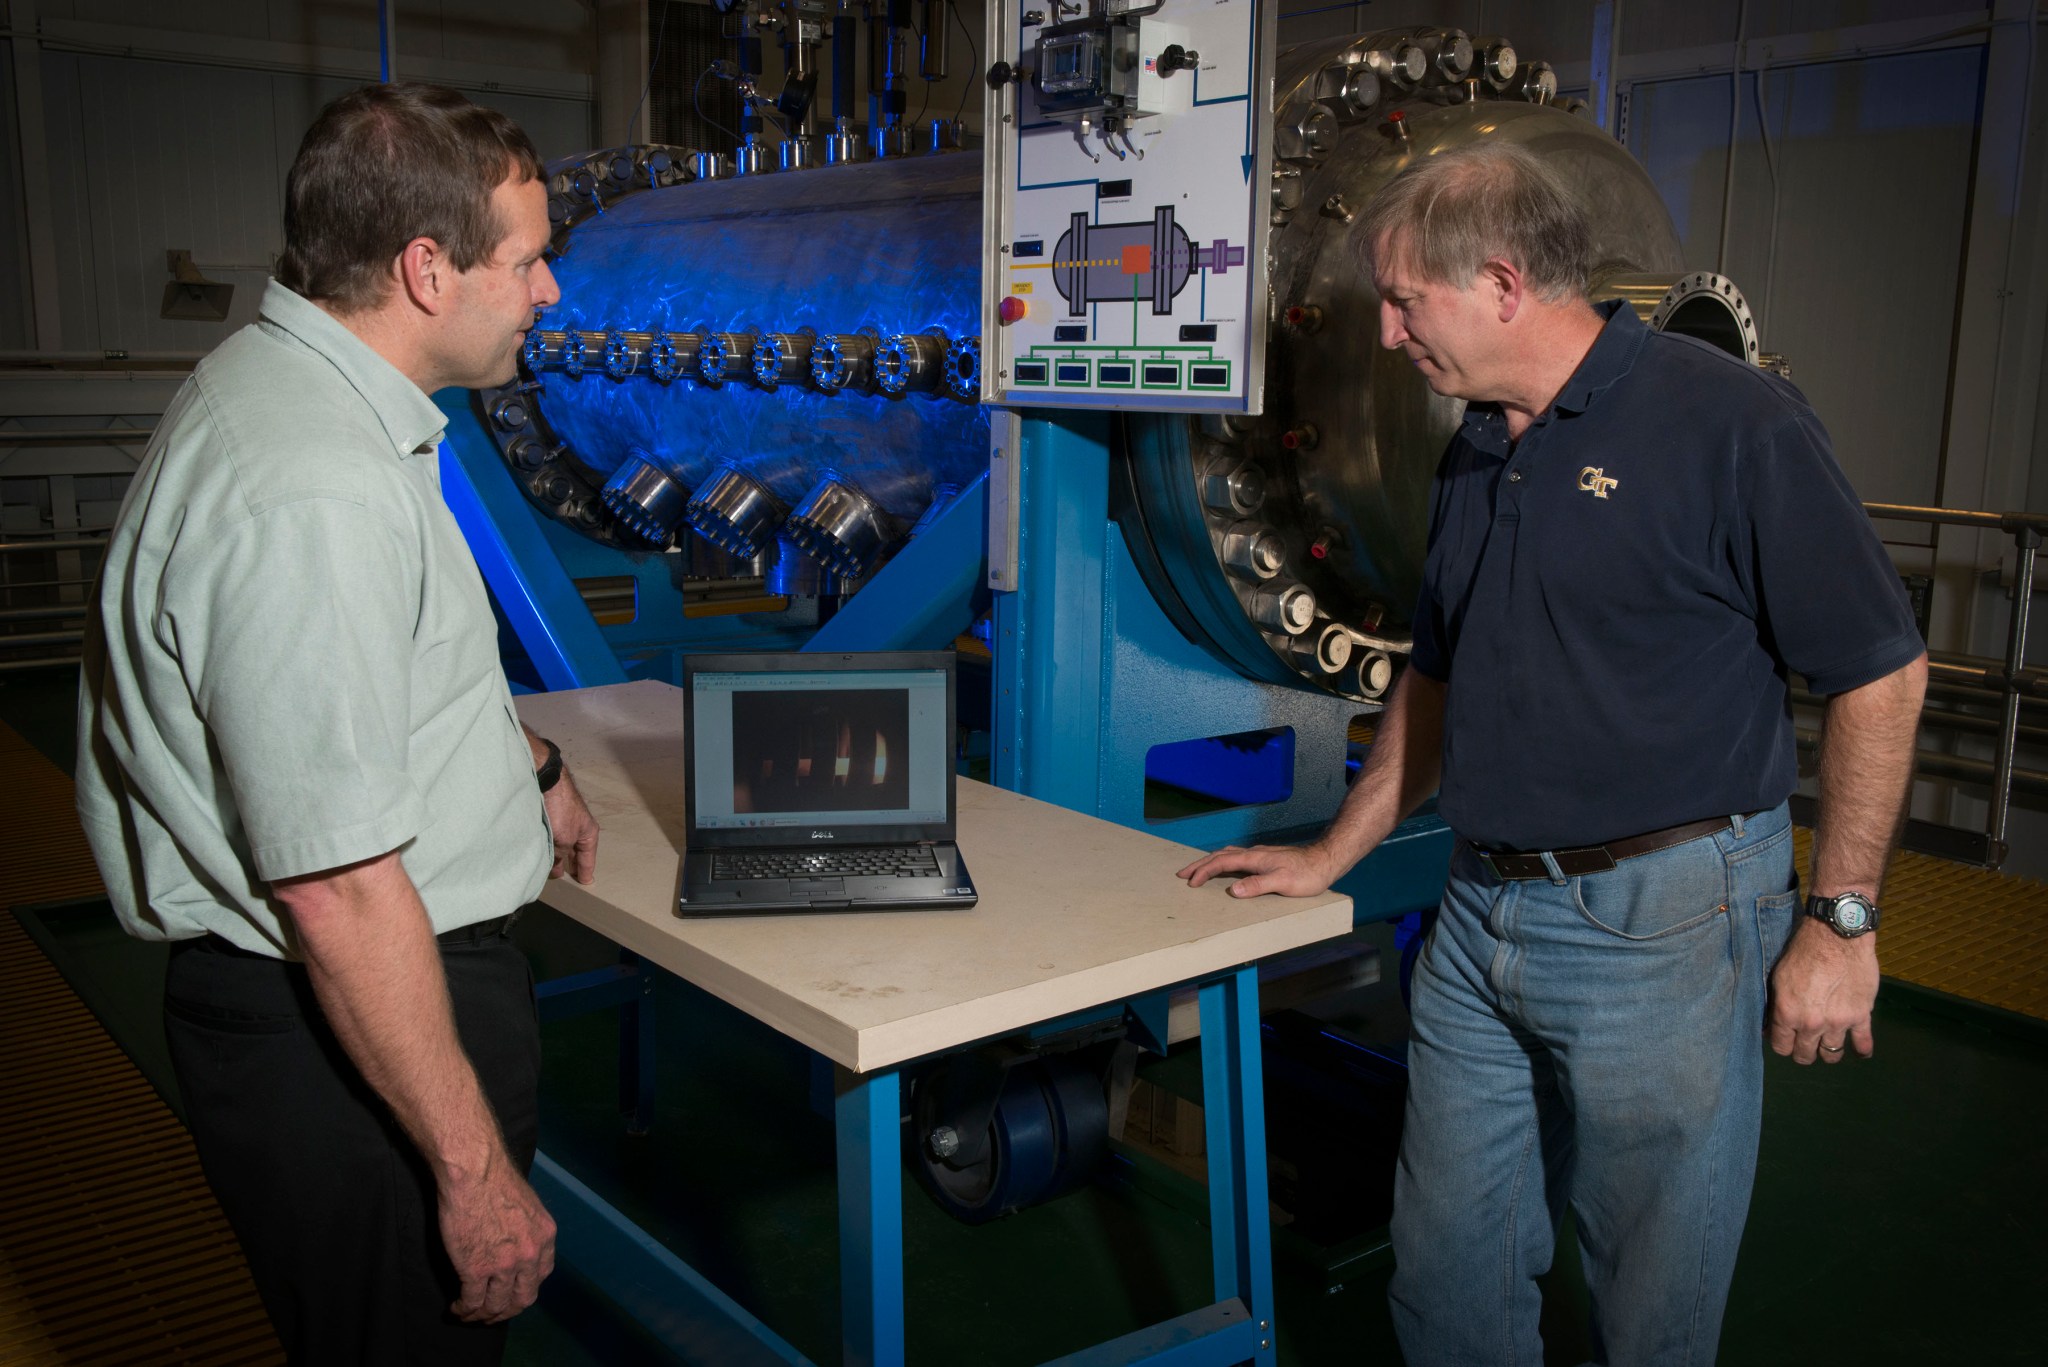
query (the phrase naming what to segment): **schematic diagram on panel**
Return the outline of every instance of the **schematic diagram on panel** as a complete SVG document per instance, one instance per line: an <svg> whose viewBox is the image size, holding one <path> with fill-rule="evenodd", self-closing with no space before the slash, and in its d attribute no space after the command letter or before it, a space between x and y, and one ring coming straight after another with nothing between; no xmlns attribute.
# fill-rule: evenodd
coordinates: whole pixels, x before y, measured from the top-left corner
<svg viewBox="0 0 2048 1367"><path fill-rule="evenodd" d="M1250 0L1073 0L1049 9L1008 10L991 25L1001 57L993 70L989 125L1015 131L993 138L987 191L997 210L984 250L984 341L994 352L983 372L986 398L1067 406L1258 411L1264 335L1266 204L1252 189L1265 182L1262 108L1271 80L1271 12Z"/></svg>
<svg viewBox="0 0 2048 1367"><path fill-rule="evenodd" d="M1198 246L1175 220L1174 206L1157 206L1150 221L1090 224L1087 213L1072 213L1067 231L1056 242L1049 265L1053 284L1069 317L1087 316L1089 305L1126 303L1149 306L1151 315L1164 316L1174 313L1174 302L1199 270L1221 276L1245 263L1245 248L1222 238Z"/></svg>

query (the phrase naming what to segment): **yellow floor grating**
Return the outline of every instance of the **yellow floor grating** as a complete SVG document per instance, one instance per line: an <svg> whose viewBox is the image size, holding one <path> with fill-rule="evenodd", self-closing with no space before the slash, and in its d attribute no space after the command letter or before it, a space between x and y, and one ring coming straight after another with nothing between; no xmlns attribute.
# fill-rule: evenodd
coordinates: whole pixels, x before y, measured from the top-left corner
<svg viewBox="0 0 2048 1367"><path fill-rule="evenodd" d="M2048 884L1979 869L1901 850L1893 856L1882 898L1883 923L1878 937L1885 976L2040 1020L2048 1020ZM1800 869L1810 869L1811 831L1801 827L1794 830Z"/></svg>
<svg viewBox="0 0 2048 1367"><path fill-rule="evenodd" d="M0 724L0 822L16 854L0 866L0 1123L0 1187L10 1193L0 1209L0 1364L44 1367L275 1364L284 1357L249 1280L246 1264L202 1175L187 1132L7 909L15 906L94 895L103 891L73 811L71 781L10 729Z"/></svg>

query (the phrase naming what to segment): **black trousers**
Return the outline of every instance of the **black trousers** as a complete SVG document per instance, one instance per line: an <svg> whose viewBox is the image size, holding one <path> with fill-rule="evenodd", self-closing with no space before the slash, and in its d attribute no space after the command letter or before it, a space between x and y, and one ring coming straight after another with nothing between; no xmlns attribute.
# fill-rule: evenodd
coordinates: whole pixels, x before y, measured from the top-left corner
<svg viewBox="0 0 2048 1367"><path fill-rule="evenodd" d="M210 935L174 946L167 975L165 1022L173 1063L202 1167L248 1259L257 1289L293 1364L316 1367L398 1364L498 1364L504 1351L508 1326L465 1325L447 1312L460 1287L440 1236L435 1185L423 1158L345 1054L318 1007L304 967L243 952ZM458 1031L521 1172L529 1169L536 1147L540 1051L531 973L523 953L500 931L469 943L440 946Z"/></svg>

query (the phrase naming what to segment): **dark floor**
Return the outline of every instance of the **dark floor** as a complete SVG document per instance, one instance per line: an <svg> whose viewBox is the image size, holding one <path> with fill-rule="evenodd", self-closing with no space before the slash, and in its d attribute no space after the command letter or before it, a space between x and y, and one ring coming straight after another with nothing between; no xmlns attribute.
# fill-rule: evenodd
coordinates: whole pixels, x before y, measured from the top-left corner
<svg viewBox="0 0 2048 1367"><path fill-rule="evenodd" d="M2041 1362L2048 1329L2048 1044L1891 986L1879 1004L1875 1060L1807 1070L1771 1058L1762 1169L1723 1340L1723 1363ZM601 1014L546 1027L544 1148L817 1361L836 1362L836 1247L831 1124L811 1106L811 1061L806 1051L685 984L668 979L658 993L660 1109L652 1136L625 1137L615 1114L613 1025ZM979 1229L954 1224L908 1182L905 1213L911 1361L997 1366L1041 1361L1207 1301L1207 1233L1170 1180L1146 1179L1091 1189ZM61 967L146 1073L164 1075L154 1001L162 952L121 937L102 903L41 917ZM1352 1275L1339 1287L1306 1263L1283 1257L1276 1269L1280 1360L1300 1364L1398 1362L1384 1309L1385 1269ZM557 1272L538 1307L515 1324L511 1363L561 1366L669 1361L611 1313L601 1295L572 1269ZM71 718L62 680L0 679L0 716L68 768ZM527 920L518 931L543 978L609 961L608 947L563 917ZM1576 1362L1584 1346L1569 1248L1552 1280L1551 1362ZM1361 1035L1389 1040L1402 1026L1397 992L1382 985L1335 1004L1329 1014Z"/></svg>

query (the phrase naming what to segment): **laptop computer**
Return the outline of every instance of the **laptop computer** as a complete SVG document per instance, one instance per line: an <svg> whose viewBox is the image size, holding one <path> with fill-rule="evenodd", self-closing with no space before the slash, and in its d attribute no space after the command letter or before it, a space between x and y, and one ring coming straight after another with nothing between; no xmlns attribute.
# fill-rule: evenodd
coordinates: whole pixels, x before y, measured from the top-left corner
<svg viewBox="0 0 2048 1367"><path fill-rule="evenodd" d="M703 655L684 658L686 849L677 914L695 916L850 910L912 910L973 907L977 893L955 844L955 661L952 652Z"/></svg>

